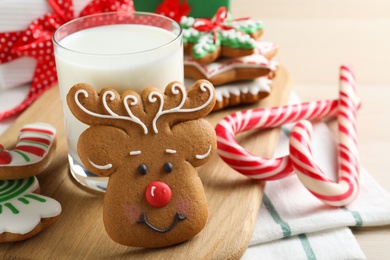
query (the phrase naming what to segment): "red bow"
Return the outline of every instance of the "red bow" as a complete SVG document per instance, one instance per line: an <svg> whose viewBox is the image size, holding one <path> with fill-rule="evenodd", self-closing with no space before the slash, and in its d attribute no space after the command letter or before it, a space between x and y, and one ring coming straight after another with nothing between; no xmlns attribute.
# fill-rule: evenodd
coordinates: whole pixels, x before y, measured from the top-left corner
<svg viewBox="0 0 390 260"><path fill-rule="evenodd" d="M214 17L210 20L211 19L200 18L196 19L193 25L193 28L199 31L209 33L209 32L213 32L214 36L214 42L218 41L217 40L218 34L218 30L222 29L223 30L233 29L231 28L233 27L222 24L227 20L229 14L227 9L224 5L217 10L217 11Z"/></svg>
<svg viewBox="0 0 390 260"><path fill-rule="evenodd" d="M203 32L207 32L216 31L220 29L231 29L231 27L229 26L223 25L223 24L226 20L228 17L228 11L226 7L222 5L217 11L213 19L212 20L203 18L199 18L194 22L193 27L197 30Z"/></svg>
<svg viewBox="0 0 390 260"><path fill-rule="evenodd" d="M182 17L187 15L190 13L191 9L187 1L188 0L184 0L181 4L181 0L164 0L162 3L157 6L156 14L160 14L166 16L178 22L180 22L180 21Z"/></svg>
<svg viewBox="0 0 390 260"><path fill-rule="evenodd" d="M53 11L53 12L41 16L36 19L23 31L19 31L0 33L0 64L6 63L18 58L25 56L32 57L37 60L37 63L29 92L25 100L18 106L8 111L0 112L0 120L21 112L26 108L38 97L57 82L57 76L53 51L52 40L52 36L54 32L58 27L74 18L73 4L73 0L47 0ZM87 15L112 11L123 11L130 12L134 11L133 0L92 0L80 13L80 17Z"/></svg>
<svg viewBox="0 0 390 260"><path fill-rule="evenodd" d="M234 29L233 27L226 24L229 14L228 10L225 6L221 6L217 11L214 17L210 20L211 19L200 18L196 19L193 25L193 28L201 32L207 32L205 33L213 32L214 34L214 42L217 42L218 30L227 30ZM240 18L232 20L235 21L247 20L250 18Z"/></svg>

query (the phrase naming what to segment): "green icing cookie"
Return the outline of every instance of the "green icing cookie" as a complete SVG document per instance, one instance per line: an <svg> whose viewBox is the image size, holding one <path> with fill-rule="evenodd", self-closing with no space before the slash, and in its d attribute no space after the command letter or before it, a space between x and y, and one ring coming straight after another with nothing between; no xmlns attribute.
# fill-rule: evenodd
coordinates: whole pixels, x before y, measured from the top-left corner
<svg viewBox="0 0 390 260"><path fill-rule="evenodd" d="M29 232L35 228L42 218L49 218L57 216L61 213L61 205L54 199L41 195L33 193L39 186L38 181L35 176L23 179L11 180L0 180L0 235L5 232L8 232L22 235Z"/></svg>
<svg viewBox="0 0 390 260"><path fill-rule="evenodd" d="M214 52L219 46L225 46L236 49L255 50L255 41L250 35L263 29L263 23L260 21L256 21L249 19L233 20L230 14L228 14L224 21L219 24L215 24L215 17L210 21L214 27L209 29L209 31L200 31L193 27L194 23L198 20L192 17L182 17L180 24L183 29L183 43L186 44L188 43L193 44L192 55L195 59L201 59L210 53ZM216 37L213 36L216 32Z"/></svg>

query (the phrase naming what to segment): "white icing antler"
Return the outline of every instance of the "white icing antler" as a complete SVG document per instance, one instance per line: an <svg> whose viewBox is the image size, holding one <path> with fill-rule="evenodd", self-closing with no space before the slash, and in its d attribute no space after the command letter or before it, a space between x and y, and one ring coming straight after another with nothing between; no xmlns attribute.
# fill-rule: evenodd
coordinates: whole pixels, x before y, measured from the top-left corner
<svg viewBox="0 0 390 260"><path fill-rule="evenodd" d="M81 90L76 91L74 98L75 102L80 109L87 114L88 114L95 117L109 119L120 119L130 121L140 125L144 130L144 133L147 134L148 130L145 124L138 118L132 113L127 102L128 98L132 100L131 105L135 105L139 102L138 101L136 97L132 95L129 95L125 96L124 101L124 105L129 116L121 116L112 111L110 107L108 106L106 98L108 94L109 95L110 95L109 99L110 101L114 100L115 95L113 91L106 91L103 95L102 99L104 107L106 110L110 115L99 114L91 111L86 108L82 105L78 99L79 94L83 94L87 99L89 95L87 91L83 89L79 89Z"/></svg>
<svg viewBox="0 0 390 260"><path fill-rule="evenodd" d="M126 95L123 100L125 108L129 115L134 121L135 122L139 124L143 127L145 135L146 134L148 134L148 130L146 126L138 117L134 116L134 115L131 111L127 101L129 100L127 99L131 99L133 101L129 104L133 106L137 104L139 100L133 95Z"/></svg>
<svg viewBox="0 0 390 260"><path fill-rule="evenodd" d="M200 88L203 92L208 91L209 93L209 97L207 101L199 107L185 109L181 108L184 106L187 96L186 88L182 84L176 83L172 85L171 89L172 93L176 95L182 93L182 99L179 105L173 108L167 110L163 110L164 102L164 98L162 94L158 92L154 91L149 94L148 99L151 103L153 103L160 99L160 104L159 109L155 116L153 120L153 129L156 134L158 131L156 124L157 121L162 115L172 113L189 113L198 111L209 105L213 98L213 86L205 82L200 84Z"/></svg>

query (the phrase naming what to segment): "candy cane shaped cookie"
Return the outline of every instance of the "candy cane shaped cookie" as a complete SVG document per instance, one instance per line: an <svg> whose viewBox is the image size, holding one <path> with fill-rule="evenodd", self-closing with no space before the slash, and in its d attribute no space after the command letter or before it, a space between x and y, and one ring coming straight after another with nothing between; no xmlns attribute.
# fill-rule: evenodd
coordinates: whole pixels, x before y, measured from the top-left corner
<svg viewBox="0 0 390 260"><path fill-rule="evenodd" d="M340 70L340 100L338 104L338 113L337 117L339 137L338 154L339 165L338 174L338 183L334 182L325 175L314 161L310 148L312 128L310 123L306 121L299 122L293 129L290 136L290 157L296 173L303 184L312 194L325 203L332 206L344 206L351 202L356 196L359 190L359 170L357 140L356 125L356 116L357 108L355 103L356 95L355 79L352 70L346 66L342 66Z"/></svg>
<svg viewBox="0 0 390 260"><path fill-rule="evenodd" d="M42 123L31 123L23 126L20 132L18 141L14 148L6 151L2 145L0 145L0 180L7 180L25 178L39 174L47 167L54 155L56 145L55 136L56 132L55 128L48 124Z"/></svg>

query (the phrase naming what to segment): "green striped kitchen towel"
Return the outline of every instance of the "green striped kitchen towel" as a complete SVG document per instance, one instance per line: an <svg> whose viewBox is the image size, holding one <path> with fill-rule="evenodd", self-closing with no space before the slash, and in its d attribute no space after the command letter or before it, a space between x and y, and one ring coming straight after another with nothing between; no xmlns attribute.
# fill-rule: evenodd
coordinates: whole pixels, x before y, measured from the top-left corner
<svg viewBox="0 0 390 260"><path fill-rule="evenodd" d="M243 259L365 259L365 257L348 227L359 226L377 226L390 224L390 195L378 185L376 181L361 167L361 184L360 191L356 199L346 207L338 208L327 206L317 199L303 186L295 175L278 181L267 182L264 196L251 241L250 246L244 255ZM331 176L337 181L337 143L325 123L315 123L313 128L312 151L316 161L323 171ZM275 156L281 156L288 153L288 136L292 125L285 125L282 129L278 147Z"/></svg>

